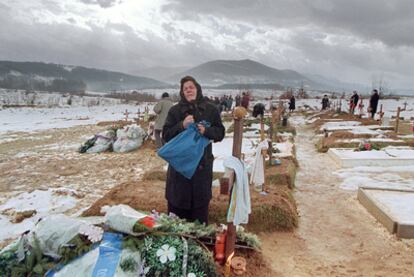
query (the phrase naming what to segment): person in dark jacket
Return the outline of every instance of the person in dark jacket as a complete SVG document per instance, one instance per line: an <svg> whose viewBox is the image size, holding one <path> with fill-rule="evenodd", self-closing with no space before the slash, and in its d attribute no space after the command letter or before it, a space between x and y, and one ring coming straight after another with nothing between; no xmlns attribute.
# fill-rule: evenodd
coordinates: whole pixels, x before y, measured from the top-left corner
<svg viewBox="0 0 414 277"><path fill-rule="evenodd" d="M241 106L245 108L247 110L249 106L250 98L248 94L244 92L243 93L241 100Z"/></svg>
<svg viewBox="0 0 414 277"><path fill-rule="evenodd" d="M237 107L241 105L241 96L240 95L236 95L235 100L235 106Z"/></svg>
<svg viewBox="0 0 414 277"><path fill-rule="evenodd" d="M207 224L208 220L208 209L212 194L213 157L212 152L212 145L211 143L204 149L204 153L192 178L188 179L176 171L170 166L168 167L166 185L166 198L168 202L168 211L177 215L178 217L193 221L197 220ZM163 138L167 142L182 132L192 123L197 123L197 127L200 133L207 138L216 142L221 141L225 135L225 129L222 123L220 115L215 105L205 100L203 96L201 87L194 78L189 75L181 79L180 95L181 99L178 104L174 105L169 111L163 130ZM198 123L204 120L210 123L210 128Z"/></svg>
<svg viewBox="0 0 414 277"><path fill-rule="evenodd" d="M295 109L295 99L294 95L292 95L289 101L289 108L290 112L293 112Z"/></svg>
<svg viewBox="0 0 414 277"><path fill-rule="evenodd" d="M380 98L378 93L377 89L374 89L369 101L369 111L371 114L371 118L373 119L377 110L379 99Z"/></svg>
<svg viewBox="0 0 414 277"><path fill-rule="evenodd" d="M265 107L265 105L261 103L256 103L253 108L252 116L256 118L258 116L264 117Z"/></svg>
<svg viewBox="0 0 414 277"><path fill-rule="evenodd" d="M353 114L354 114L355 109L357 106L359 99L359 94L358 96L357 91L354 91L353 94L350 99L350 113Z"/></svg>
<svg viewBox="0 0 414 277"><path fill-rule="evenodd" d="M324 95L323 99L322 97L322 110L326 110L328 108L329 104L329 99L327 95Z"/></svg>

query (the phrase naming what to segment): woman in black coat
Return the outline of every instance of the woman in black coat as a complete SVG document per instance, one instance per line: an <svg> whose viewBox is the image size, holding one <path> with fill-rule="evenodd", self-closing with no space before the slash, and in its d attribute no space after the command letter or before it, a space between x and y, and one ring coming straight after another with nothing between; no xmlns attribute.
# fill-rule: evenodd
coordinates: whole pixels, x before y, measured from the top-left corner
<svg viewBox="0 0 414 277"><path fill-rule="evenodd" d="M377 110L379 99L380 98L377 90L375 89L374 88L373 93L370 98L370 104L369 109L371 114L371 118L374 118L375 114Z"/></svg>
<svg viewBox="0 0 414 277"><path fill-rule="evenodd" d="M292 95L289 102L289 108L290 112L293 112L295 109L295 97Z"/></svg>
<svg viewBox="0 0 414 277"><path fill-rule="evenodd" d="M168 202L168 211L173 213L182 218L192 221L198 220L203 223L208 223L208 208L212 195L212 183L213 167L212 142L204 149L204 153L192 178L188 179L176 171L170 165L168 168L166 186L166 198ZM220 115L215 105L204 99L202 92L201 87L192 76L187 76L181 79L181 83L180 93L181 99L179 103L175 105L170 109L165 123L163 129L163 137L166 143L183 131L192 123L197 123L197 127L202 135L215 142L221 141L224 137L225 133L225 129L222 123ZM204 120L210 123L210 128L198 123Z"/></svg>

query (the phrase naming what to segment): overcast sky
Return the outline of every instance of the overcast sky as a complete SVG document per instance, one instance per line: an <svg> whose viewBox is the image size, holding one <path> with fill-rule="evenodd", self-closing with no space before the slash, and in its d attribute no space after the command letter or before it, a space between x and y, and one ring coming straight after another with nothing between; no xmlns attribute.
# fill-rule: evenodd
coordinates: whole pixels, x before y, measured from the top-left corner
<svg viewBox="0 0 414 277"><path fill-rule="evenodd" d="M304 73L319 74L345 81L371 84L373 80L383 79L390 87L414 88L414 0L216 0L202 1L186 0L182 1L162 0L13 0L0 0L0 60L39 61L86 66L128 72L133 72L146 67L165 66L194 66L214 59L251 59L279 69L292 69Z"/></svg>

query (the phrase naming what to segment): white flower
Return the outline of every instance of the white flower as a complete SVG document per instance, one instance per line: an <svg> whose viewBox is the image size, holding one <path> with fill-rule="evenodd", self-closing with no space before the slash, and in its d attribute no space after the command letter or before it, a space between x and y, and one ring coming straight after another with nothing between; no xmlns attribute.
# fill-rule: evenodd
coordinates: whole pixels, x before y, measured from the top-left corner
<svg viewBox="0 0 414 277"><path fill-rule="evenodd" d="M176 257L175 255L176 251L175 247L171 247L167 244L163 244L160 249L158 249L156 253L157 257L159 257L161 263L163 264L167 262L169 259L169 261L173 261L177 258Z"/></svg>
<svg viewBox="0 0 414 277"><path fill-rule="evenodd" d="M195 277L197 276L193 273L188 273L187 277Z"/></svg>

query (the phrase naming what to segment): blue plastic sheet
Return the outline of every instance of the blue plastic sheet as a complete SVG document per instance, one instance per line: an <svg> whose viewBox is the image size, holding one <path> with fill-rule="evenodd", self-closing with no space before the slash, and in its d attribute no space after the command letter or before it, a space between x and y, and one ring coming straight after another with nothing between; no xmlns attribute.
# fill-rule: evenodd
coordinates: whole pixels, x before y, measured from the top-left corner
<svg viewBox="0 0 414 277"><path fill-rule="evenodd" d="M118 265L121 253L122 245L122 235L120 234L105 232L103 236L103 239L99 247L99 256L97 261L93 272L92 277L110 277L114 276Z"/></svg>
<svg viewBox="0 0 414 277"><path fill-rule="evenodd" d="M158 150L158 155L165 160L178 172L188 179L191 179L194 174L203 155L205 147L210 143L209 139L200 134L195 123L191 123L186 129L171 140L161 148ZM202 122L207 127L211 124L204 122Z"/></svg>

